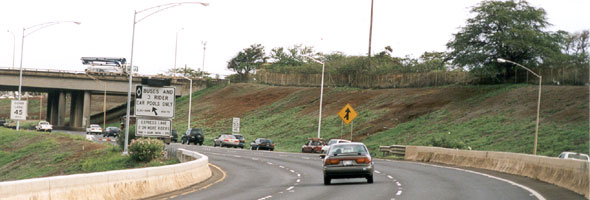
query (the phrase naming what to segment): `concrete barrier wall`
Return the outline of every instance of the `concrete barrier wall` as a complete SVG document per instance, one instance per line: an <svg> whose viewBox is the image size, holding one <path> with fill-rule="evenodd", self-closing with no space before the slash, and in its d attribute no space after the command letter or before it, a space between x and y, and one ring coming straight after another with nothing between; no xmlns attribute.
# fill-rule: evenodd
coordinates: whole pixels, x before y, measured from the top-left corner
<svg viewBox="0 0 590 200"><path fill-rule="evenodd" d="M466 167L480 168L529 177L557 185L583 195L589 198L589 162L574 160L567 160L551 157L514 153L502 152L474 151L450 149L434 147L408 146L406 148L405 160L438 163Z"/></svg>
<svg viewBox="0 0 590 200"><path fill-rule="evenodd" d="M208 163L208 157L198 153L182 149L178 149L179 160L183 161L188 160L192 160L178 164L156 167L112 171L41 178L4 182L0 182L0 199L34 199L38 200L51 199L136 199L148 197L184 188L203 181L210 177L211 173Z"/></svg>

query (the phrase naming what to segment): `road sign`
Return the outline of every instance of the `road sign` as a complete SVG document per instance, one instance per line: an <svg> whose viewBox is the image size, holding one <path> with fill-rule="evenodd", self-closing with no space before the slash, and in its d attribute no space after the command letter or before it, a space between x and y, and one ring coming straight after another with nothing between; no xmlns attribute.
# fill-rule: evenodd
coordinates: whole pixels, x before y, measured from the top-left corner
<svg viewBox="0 0 590 200"><path fill-rule="evenodd" d="M346 104L348 105L344 106L338 114L338 115L343 121L345 123L348 125L353 119L357 117L358 114L355 111L350 105L351 104Z"/></svg>
<svg viewBox="0 0 590 200"><path fill-rule="evenodd" d="M136 97L135 104L135 115L138 116L158 117L167 118L174 118L175 92L175 88L171 87L151 87L143 85L136 85L135 96Z"/></svg>
<svg viewBox="0 0 590 200"><path fill-rule="evenodd" d="M26 120L27 114L28 102L25 100L12 100L11 103L11 110L10 119L15 120Z"/></svg>
<svg viewBox="0 0 590 200"><path fill-rule="evenodd" d="M239 133L240 125L240 118L235 118L234 116L233 121L232 132L235 133Z"/></svg>
<svg viewBox="0 0 590 200"><path fill-rule="evenodd" d="M164 120L144 119L137 119L136 128L136 135L141 136L170 136L171 134L171 120Z"/></svg>

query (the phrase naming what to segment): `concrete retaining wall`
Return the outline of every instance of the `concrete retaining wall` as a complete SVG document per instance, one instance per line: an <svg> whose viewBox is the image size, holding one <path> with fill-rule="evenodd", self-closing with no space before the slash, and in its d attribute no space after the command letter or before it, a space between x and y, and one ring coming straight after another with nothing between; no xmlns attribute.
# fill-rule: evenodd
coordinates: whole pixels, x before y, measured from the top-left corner
<svg viewBox="0 0 590 200"><path fill-rule="evenodd" d="M557 185L583 195L589 198L589 162L574 160L566 160L557 158L542 156L537 156L525 154L501 152L473 151L449 149L434 147L408 146L406 148L405 160L438 163L458 166L478 168L491 170L529 177Z"/></svg>
<svg viewBox="0 0 590 200"><path fill-rule="evenodd" d="M180 189L203 181L210 177L211 173L208 163L208 157L198 153L182 149L178 149L177 155L181 161L192 160L184 163L157 167L122 170L84 174L80 174L23 180L4 182L0 182L0 199L34 199L38 200L49 199L136 199L148 197Z"/></svg>

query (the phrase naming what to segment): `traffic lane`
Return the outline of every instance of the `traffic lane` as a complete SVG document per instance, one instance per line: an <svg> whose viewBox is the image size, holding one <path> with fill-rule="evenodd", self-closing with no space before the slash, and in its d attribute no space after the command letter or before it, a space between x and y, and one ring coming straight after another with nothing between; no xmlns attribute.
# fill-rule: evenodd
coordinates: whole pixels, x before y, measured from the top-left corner
<svg viewBox="0 0 590 200"><path fill-rule="evenodd" d="M86 134L86 132L82 131L61 130L60 130L53 130L53 132L60 132L68 134L84 136L88 140L90 140L96 142L100 144L105 143L109 143L114 145L118 144L116 142L117 139L118 141L119 137L103 137L102 134L95 135L91 134Z"/></svg>
<svg viewBox="0 0 590 200"><path fill-rule="evenodd" d="M375 160L376 164L379 166L378 171L383 174L387 174L393 178L396 182L400 182L400 190L403 195L395 199L493 199L537 199L532 193L522 188L509 183L481 175L444 167L439 167L420 163L400 161L393 161Z"/></svg>
<svg viewBox="0 0 590 200"><path fill-rule="evenodd" d="M221 154L225 155L240 156L245 158L256 159L266 164L271 163L273 165L297 175L299 178L296 183L285 189L274 194L269 194L264 197L276 199L314 199L319 197L322 199L363 199L369 197L377 199L390 199L395 196L394 183L384 176L375 175L373 184L368 184L364 178L356 179L334 179L332 185L324 185L323 182L322 164L318 154L284 153L280 152L258 151L222 148L200 147L200 152L207 155Z"/></svg>
<svg viewBox="0 0 590 200"><path fill-rule="evenodd" d="M225 179L218 183L213 185L206 189L183 195L178 196L172 199L259 199L282 191L288 188L296 182L296 175L282 169L277 166L273 166L258 159L252 159L252 157L236 157L232 154L223 153L206 150L212 147L201 147L190 145L172 144L172 148L184 148L189 150L193 150L206 155L209 157L209 162L221 168L226 174Z"/></svg>

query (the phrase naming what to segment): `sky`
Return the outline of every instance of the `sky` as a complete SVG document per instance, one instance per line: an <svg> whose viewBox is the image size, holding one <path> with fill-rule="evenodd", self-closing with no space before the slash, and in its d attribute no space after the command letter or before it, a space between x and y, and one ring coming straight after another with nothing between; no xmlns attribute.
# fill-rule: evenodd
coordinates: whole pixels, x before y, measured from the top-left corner
<svg viewBox="0 0 590 200"><path fill-rule="evenodd" d="M189 67L196 70L203 70L203 53L205 53L204 71L214 74L226 75L234 73L226 68L227 62L241 50L257 43L262 44L268 54L273 47L289 47L300 44L313 47L318 52L330 53L338 51L350 55L367 55L368 48L371 0L203 0L210 5L186 4L163 11L148 17L136 24L133 65L138 66L140 74L151 75L161 73L174 67L175 58L177 67ZM54 21L80 21L80 25L65 22L45 28L26 36L24 40L23 68L83 71L86 67L80 61L80 57L124 57L130 62L134 11L144 9L163 4L182 1L162 0L2 0L0 4L0 68L11 68L13 64L13 42L15 42L14 67L19 68L22 33L23 28ZM392 46L394 56L419 57L424 51L446 51L445 45L473 14L468 11L481 1L475 0L374 0L372 52L377 54L387 46ZM528 0L531 5L545 9L551 26L548 31L564 30L570 32L577 32L590 28L590 0ZM148 12L137 14L138 19L147 16ZM176 35L179 41L175 47ZM202 45L206 41L205 52Z"/></svg>

